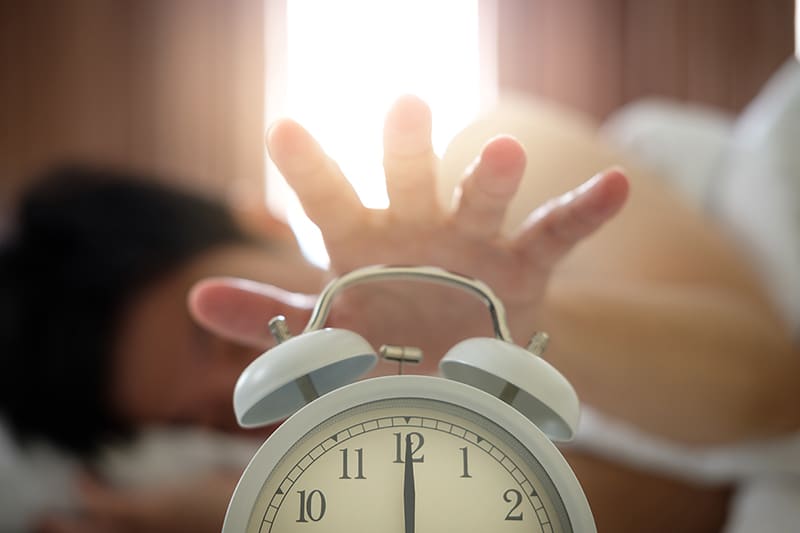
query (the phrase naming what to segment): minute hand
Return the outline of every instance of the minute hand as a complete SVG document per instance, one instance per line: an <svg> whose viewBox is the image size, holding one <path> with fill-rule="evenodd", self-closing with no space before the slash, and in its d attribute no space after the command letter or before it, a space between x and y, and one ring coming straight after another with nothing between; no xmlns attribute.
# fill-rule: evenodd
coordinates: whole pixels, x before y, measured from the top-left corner
<svg viewBox="0 0 800 533"><path fill-rule="evenodd" d="M405 443L406 445L405 456L403 492L405 533L415 533L415 497L414 464L412 454L411 433L406 435Z"/></svg>

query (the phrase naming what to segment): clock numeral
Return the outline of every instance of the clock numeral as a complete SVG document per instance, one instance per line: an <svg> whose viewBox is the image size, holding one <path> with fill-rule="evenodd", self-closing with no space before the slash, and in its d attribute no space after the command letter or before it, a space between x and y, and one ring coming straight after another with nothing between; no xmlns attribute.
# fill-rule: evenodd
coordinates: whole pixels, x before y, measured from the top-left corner
<svg viewBox="0 0 800 533"><path fill-rule="evenodd" d="M347 448L338 450L342 453L342 474L339 479L366 479L363 473L363 449L359 448L354 450L356 457L356 474L355 478L351 478L349 473L348 462L349 449Z"/></svg>
<svg viewBox="0 0 800 533"><path fill-rule="evenodd" d="M473 477L469 474L468 463L468 449L469 448L465 447L460 448L462 454L463 468L463 472L460 478L469 478Z"/></svg>
<svg viewBox="0 0 800 533"><path fill-rule="evenodd" d="M410 453L413 463L420 463L424 462L424 454L419 457L414 457L415 454L420 451L424 443L424 438L422 434L418 432L410 432L408 435L408 440L409 444L412 448ZM405 455L403 448L406 439L404 438L402 433L394 433L396 440L396 459L392 462L397 463L403 463Z"/></svg>
<svg viewBox="0 0 800 533"><path fill-rule="evenodd" d="M523 521L523 514L521 510L518 514L514 514L522 502L522 495L517 489L508 489L503 493L503 498L506 503L513 503L512 507L505 518L508 521Z"/></svg>
<svg viewBox="0 0 800 533"><path fill-rule="evenodd" d="M306 491L302 490L297 492L300 498L299 517L296 522L306 523L310 521L314 522L318 522L324 517L326 510L326 500L324 495L320 490L316 489L308 493L306 498Z"/></svg>

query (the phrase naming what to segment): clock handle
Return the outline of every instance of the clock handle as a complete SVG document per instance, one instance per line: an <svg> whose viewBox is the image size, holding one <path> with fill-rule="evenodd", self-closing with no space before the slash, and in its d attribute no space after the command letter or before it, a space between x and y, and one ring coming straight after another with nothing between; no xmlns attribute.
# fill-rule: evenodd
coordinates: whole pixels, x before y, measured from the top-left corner
<svg viewBox="0 0 800 533"><path fill-rule="evenodd" d="M489 310L494 332L496 338L508 342L513 342L506 320L505 309L501 301L486 284L478 280L453 273L437 267L382 266L378 265L354 270L330 282L323 290L319 296L310 318L303 333L323 328L327 319L333 299L338 292L354 284L368 281L395 280L417 280L433 282L458 288L474 294L487 306Z"/></svg>

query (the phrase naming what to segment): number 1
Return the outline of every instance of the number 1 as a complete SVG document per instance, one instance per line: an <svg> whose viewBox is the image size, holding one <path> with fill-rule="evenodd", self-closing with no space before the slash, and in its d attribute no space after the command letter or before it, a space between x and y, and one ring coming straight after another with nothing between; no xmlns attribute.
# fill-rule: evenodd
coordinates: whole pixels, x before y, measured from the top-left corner
<svg viewBox="0 0 800 533"><path fill-rule="evenodd" d="M468 449L469 448L465 447L460 448L462 453L463 469L463 474L459 477L464 478L469 478L473 477L469 474L468 465Z"/></svg>

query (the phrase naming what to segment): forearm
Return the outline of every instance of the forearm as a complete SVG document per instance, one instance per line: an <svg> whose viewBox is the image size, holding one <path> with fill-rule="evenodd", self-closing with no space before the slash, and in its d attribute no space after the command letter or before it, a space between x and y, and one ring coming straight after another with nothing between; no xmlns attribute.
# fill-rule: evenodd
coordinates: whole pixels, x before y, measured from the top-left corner
<svg viewBox="0 0 800 533"><path fill-rule="evenodd" d="M720 289L632 282L602 283L555 279L539 313L539 327L551 334L552 343L545 356L571 380L583 401L610 415L618 417L654 434L692 444L714 444L773 435L800 428L800 354L794 352L784 332L764 313Z"/></svg>

